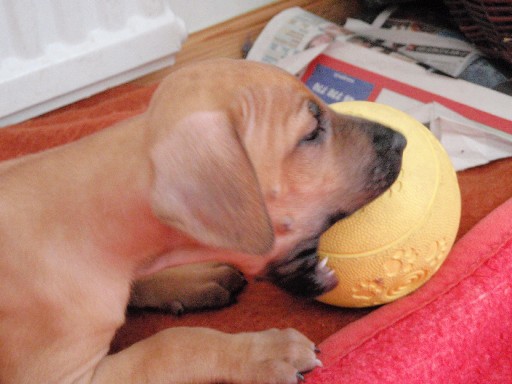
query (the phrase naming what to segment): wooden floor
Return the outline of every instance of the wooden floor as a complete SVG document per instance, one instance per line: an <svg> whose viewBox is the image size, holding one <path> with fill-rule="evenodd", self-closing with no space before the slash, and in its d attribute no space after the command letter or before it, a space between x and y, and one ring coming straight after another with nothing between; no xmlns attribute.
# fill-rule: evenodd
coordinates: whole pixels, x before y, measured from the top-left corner
<svg viewBox="0 0 512 384"><path fill-rule="evenodd" d="M190 35L177 55L176 65L145 76L132 82L139 85L148 85L159 81L174 69L190 62L219 57L242 58L242 46L249 40L254 40L272 17L281 11L291 7L298 6L317 14L329 20L339 23L343 23L347 17L357 14L360 8L357 0L281 0L209 28L199 31Z"/></svg>

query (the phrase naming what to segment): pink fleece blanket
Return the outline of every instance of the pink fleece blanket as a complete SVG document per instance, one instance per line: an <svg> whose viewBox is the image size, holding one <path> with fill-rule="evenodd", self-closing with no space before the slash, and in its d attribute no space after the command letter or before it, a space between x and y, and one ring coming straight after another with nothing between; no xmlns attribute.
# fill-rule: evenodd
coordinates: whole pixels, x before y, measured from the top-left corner
<svg viewBox="0 0 512 384"><path fill-rule="evenodd" d="M324 367L313 372L307 378L307 383L326 384L392 383L397 384L433 383L466 384L512 383L512 198L495 210L458 241L443 266L427 285L413 294L389 305L384 306L359 320L350 324L324 341L320 346Z"/></svg>

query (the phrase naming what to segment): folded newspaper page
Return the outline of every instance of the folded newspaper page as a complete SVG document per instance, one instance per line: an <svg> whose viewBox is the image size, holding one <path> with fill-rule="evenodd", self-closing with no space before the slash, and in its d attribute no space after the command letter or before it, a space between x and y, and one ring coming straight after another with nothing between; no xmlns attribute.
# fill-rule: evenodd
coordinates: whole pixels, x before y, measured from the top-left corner
<svg viewBox="0 0 512 384"><path fill-rule="evenodd" d="M457 77L472 62L480 56L477 50L468 43L452 38L437 36L423 32L416 32L404 30L397 30L378 28L359 20L349 19L345 25L346 28L355 33L373 40L377 43L403 54L453 77Z"/></svg>
<svg viewBox="0 0 512 384"><path fill-rule="evenodd" d="M500 158L512 156L512 97L468 82L432 73L401 54L394 54L382 47L376 47L347 30L299 8L291 8L278 15L271 21L258 38L247 59L275 64L300 77L309 88L327 103L354 100L367 100L386 104L422 118L418 119L429 126L442 142L457 170L482 164Z"/></svg>
<svg viewBox="0 0 512 384"><path fill-rule="evenodd" d="M500 131L490 129L484 125L472 121L440 104L433 102L407 110L407 113L414 117L419 121L428 126L433 133L445 148L449 148L449 154L453 165L456 170L462 170L484 164L490 161L512 156L512 140Z"/></svg>
<svg viewBox="0 0 512 384"><path fill-rule="evenodd" d="M463 40L461 36L441 26L435 25L433 21L428 23L419 19L417 15L411 14L398 7L391 7L386 9L377 16L371 25L362 21L349 18L345 24L345 28L361 36L368 38L375 44L383 46L400 53L450 76L457 77L474 61L482 55L474 46Z"/></svg>
<svg viewBox="0 0 512 384"><path fill-rule="evenodd" d="M259 36L249 53L247 59L252 60L260 61L272 64L276 64L285 57L293 56L311 49L320 52L330 43L338 38L342 38L353 35L353 33L334 23L328 21L316 15L306 11L298 7L294 7L281 12L275 16L267 25ZM313 48L321 47L320 51Z"/></svg>

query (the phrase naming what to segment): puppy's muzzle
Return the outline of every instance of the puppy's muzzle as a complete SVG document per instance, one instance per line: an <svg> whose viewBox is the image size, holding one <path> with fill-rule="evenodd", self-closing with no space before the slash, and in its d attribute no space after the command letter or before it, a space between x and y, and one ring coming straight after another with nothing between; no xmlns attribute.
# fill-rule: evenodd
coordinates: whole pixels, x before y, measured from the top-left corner
<svg viewBox="0 0 512 384"><path fill-rule="evenodd" d="M268 266L265 275L264 280L268 280L290 294L300 297L316 297L335 288L338 283L338 280L333 271L326 266L326 258L322 263L319 259L315 248L307 248L301 251L295 252L284 259L275 261Z"/></svg>
<svg viewBox="0 0 512 384"><path fill-rule="evenodd" d="M316 251L316 246L321 233L314 239L310 239L309 246L299 245L295 251L283 259L275 261L268 266L264 277L284 290L296 296L305 297L316 297L333 289L339 283L336 275L319 258ZM364 171L368 173L363 177L366 181L362 193L365 197L364 204L370 202L389 188L397 178L401 169L402 155L407 143L403 135L382 125L364 120L360 127L373 146L374 158ZM335 212L326 218L323 232L336 222L348 216L353 212Z"/></svg>

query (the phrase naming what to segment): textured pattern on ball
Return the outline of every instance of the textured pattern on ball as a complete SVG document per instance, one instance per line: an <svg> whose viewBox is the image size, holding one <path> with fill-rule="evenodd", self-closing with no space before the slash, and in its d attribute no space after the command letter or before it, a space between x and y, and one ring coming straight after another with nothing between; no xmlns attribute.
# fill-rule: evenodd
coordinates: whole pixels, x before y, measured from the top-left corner
<svg viewBox="0 0 512 384"><path fill-rule="evenodd" d="M340 281L338 287L317 299L328 304L351 307L365 307L386 303L408 294L421 286L438 270L452 246L459 226L461 202L457 178L448 156L438 141L428 129L406 114L393 108L375 103L358 101L335 104L331 106L337 112L365 118L385 125L404 134L408 142L404 151L402 169L395 183L381 196L348 218L337 223L321 237L318 252L321 258L328 257L328 264L336 273Z"/></svg>

